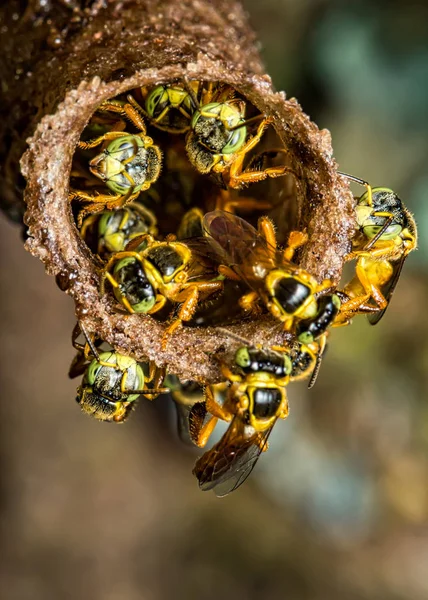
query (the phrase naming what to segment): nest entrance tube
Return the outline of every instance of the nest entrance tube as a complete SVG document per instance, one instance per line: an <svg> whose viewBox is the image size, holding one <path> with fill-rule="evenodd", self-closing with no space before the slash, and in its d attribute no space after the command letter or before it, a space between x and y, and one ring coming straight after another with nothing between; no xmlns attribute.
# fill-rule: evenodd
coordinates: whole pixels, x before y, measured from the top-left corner
<svg viewBox="0 0 428 600"><path fill-rule="evenodd" d="M91 14L82 10L80 22L66 34L61 47L36 53L31 77L20 89L11 87L7 100L21 106L21 115L28 109L28 147L21 160L21 169L26 180L25 199L27 210L25 219L28 229L27 249L44 262L47 272L56 276L61 288L73 297L76 304L76 314L88 331L95 333L118 351L142 360L151 360L181 378L211 383L221 380L219 364L215 357L220 350L225 356L236 348L236 342L214 327L184 327L177 331L164 351L160 346L166 324L147 316L118 313L115 300L109 294L101 298L99 292L99 265L81 238L75 225L68 198L70 171L77 142L91 117L102 102L136 88L184 79L223 82L233 87L259 111L272 119L272 125L287 151L291 169L299 174L295 225L307 231L309 238L299 257L299 264L319 280L330 278L337 284L354 229L353 200L346 181L337 174L329 132L319 130L302 111L298 103L273 90L269 77L265 75L255 47L255 40L239 3L218 1L214 4L196 0L185 2L140 0L125 2L109 2L107 9L95 1ZM272 316L264 316L229 327L232 331L249 340L267 347L284 343L284 334Z"/></svg>

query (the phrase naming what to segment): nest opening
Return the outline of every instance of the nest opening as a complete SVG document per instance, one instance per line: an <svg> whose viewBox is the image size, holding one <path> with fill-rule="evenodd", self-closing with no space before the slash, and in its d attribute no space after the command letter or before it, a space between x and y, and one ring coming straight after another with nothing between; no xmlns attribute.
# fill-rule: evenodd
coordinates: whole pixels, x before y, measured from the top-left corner
<svg viewBox="0 0 428 600"><path fill-rule="evenodd" d="M352 199L347 182L337 176L328 132L320 131L304 114L296 102L274 92L266 78L254 76L248 79L238 73L226 72L222 64L202 59L197 63L185 66L176 65L157 70L150 69L125 80L103 83L97 78L81 84L78 89L69 92L54 114L42 119L21 164L28 183L26 192L28 233L27 248L45 262L49 273L56 275L59 286L75 298L77 316L88 330L98 335L118 351L141 360L151 360L183 379L209 383L221 380L218 356L231 356L238 344L215 327L209 316L219 304L231 305L235 292L232 284L223 298L213 297L207 302L205 316L196 315L194 321L178 330L166 349L160 348L165 323L150 316L124 314L111 294L99 297L100 265L79 235L68 199L69 186L77 185L74 173L77 141L92 133L86 127L102 102L115 98L122 98L131 91L179 81L184 79L221 82L232 87L249 108L249 114L264 114L273 120L256 151L279 148L287 151L267 156L272 165L286 161L294 174L250 185L234 195L241 196L250 195L258 200L275 199L271 209L240 216L255 224L262 213L271 216L277 226L279 243L284 244L290 230L298 228L308 230L309 241L298 255L297 262L320 280L327 277L338 280L353 228ZM165 156L163 171L158 181L162 190L158 195L166 194L168 211L156 211L161 235L171 234L188 206L203 206L204 210L210 210L220 189L216 183L189 166L181 137L155 130L146 119L150 135L158 139ZM238 321L229 326L230 330L253 343L269 346L282 344L290 338L269 314L254 319ZM55 147L56 152L49 154L43 150L47 147ZM156 209L156 197L150 200ZM183 203L181 199L183 195L189 198Z"/></svg>

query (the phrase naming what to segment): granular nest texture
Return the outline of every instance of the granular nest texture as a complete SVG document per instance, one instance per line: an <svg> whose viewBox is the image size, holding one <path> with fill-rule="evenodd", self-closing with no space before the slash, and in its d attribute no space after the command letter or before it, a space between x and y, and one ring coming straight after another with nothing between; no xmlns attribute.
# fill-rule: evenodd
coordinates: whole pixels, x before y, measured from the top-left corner
<svg viewBox="0 0 428 600"><path fill-rule="evenodd" d="M230 356L238 343L214 327L184 327L176 331L170 343L162 350L161 341L166 324L146 315L129 315L119 310L113 298L99 294L100 264L82 240L74 221L68 196L73 155L83 130L101 103L135 88L186 79L227 83L234 88L265 116L270 118L277 135L288 152L289 166L298 176L293 226L308 233L308 241L298 253L296 262L320 281L328 278L337 284L355 227L354 202L346 180L337 173L328 130L321 131L302 111L298 103L273 90L270 79L264 72L255 45L255 39L239 3L227 1L205 2L200 0L176 1L135 0L127 1L94 2L83 8L78 2L66 21L64 3L48 3L53 25L57 21L58 43L48 45L45 37L53 33L43 30L38 39L31 38L32 55L25 45L26 63L18 80L13 79L5 97L11 115L0 133L2 158L8 168L2 172L3 183L9 192L3 203L13 217L20 212L18 157L24 151L20 164L25 181L25 223L28 229L27 249L44 262L46 270L75 301L77 316L85 327L123 353L164 366L183 380L211 383L222 380L218 358ZM273 317L264 315L229 326L229 330L254 343L269 346L283 344L287 336ZM18 18L20 39L39 17L36 10ZM10 44L6 54L19 64L21 49ZM9 142L13 134L15 142L12 155Z"/></svg>

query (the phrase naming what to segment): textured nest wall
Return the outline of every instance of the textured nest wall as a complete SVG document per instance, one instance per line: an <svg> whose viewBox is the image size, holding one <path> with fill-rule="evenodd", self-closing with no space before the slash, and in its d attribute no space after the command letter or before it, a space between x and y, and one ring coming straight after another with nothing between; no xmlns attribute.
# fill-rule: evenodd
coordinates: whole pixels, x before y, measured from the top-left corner
<svg viewBox="0 0 428 600"><path fill-rule="evenodd" d="M298 103L274 91L269 77L264 73L255 45L255 39L240 5L231 1L113 0L108 2L78 3L71 11L69 2L50 2L43 11L31 3L17 21L10 18L6 9L1 9L3 21L10 28L1 74L9 81L3 105L8 116L0 131L2 160L7 167L2 170L3 204L15 219L21 210L19 163L26 182L24 197L26 207L25 222L28 228L27 249L44 262L46 270L75 301L77 315L89 331L95 332L117 350L143 360L152 360L184 379L212 382L220 380L219 365L214 355L218 352L230 353L237 343L214 328L181 328L164 352L160 343L165 325L148 316L119 313L112 298L99 296L99 267L79 235L72 216L68 199L69 176L73 154L82 131L101 102L133 88L183 78L219 81L231 84L265 115L272 117L275 130L289 153L291 167L300 177L297 198L298 227L307 229L310 239L299 256L299 264L320 280L328 277L338 283L354 229L353 200L346 181L337 174L329 131L319 130L302 111ZM253 341L267 346L284 342L284 336L273 317L266 316L229 328Z"/></svg>

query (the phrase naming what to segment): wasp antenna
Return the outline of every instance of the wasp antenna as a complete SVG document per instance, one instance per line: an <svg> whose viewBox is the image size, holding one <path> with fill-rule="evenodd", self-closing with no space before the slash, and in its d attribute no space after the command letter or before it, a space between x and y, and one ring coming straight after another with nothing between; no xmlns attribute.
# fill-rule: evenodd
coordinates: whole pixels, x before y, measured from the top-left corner
<svg viewBox="0 0 428 600"><path fill-rule="evenodd" d="M252 346L253 344L247 339L227 329L222 327L218 327L217 330L221 333L222 333L228 337L237 341L247 346Z"/></svg>
<svg viewBox="0 0 428 600"><path fill-rule="evenodd" d="M93 342L92 338L91 338L83 324L79 321L78 325L85 338L88 345L93 355L96 359L98 362L100 359L99 354Z"/></svg>
<svg viewBox="0 0 428 600"><path fill-rule="evenodd" d="M227 127L228 131L234 131L238 129L260 121L264 119L266 117L262 114L261 114L250 118L232 127L228 128Z"/></svg>
<svg viewBox="0 0 428 600"><path fill-rule="evenodd" d="M201 105L195 93L190 84L190 80L185 75L183 78L183 83L186 90L190 96L193 102L196 109L199 109Z"/></svg>
<svg viewBox="0 0 428 600"><path fill-rule="evenodd" d="M369 183L362 179L345 173L343 172L338 171L338 174L348 179L366 187L370 185Z"/></svg>

